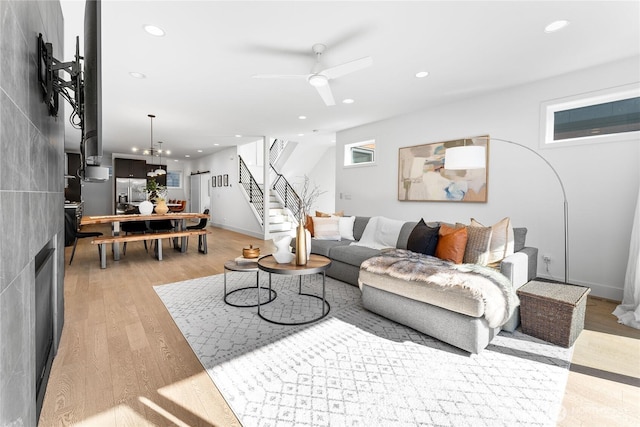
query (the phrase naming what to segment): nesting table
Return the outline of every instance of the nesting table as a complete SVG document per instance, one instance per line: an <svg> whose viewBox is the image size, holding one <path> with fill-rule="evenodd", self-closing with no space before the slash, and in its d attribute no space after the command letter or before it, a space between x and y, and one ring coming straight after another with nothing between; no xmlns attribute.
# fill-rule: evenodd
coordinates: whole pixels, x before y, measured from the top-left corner
<svg viewBox="0 0 640 427"><path fill-rule="evenodd" d="M254 307L260 305L260 289L266 289L260 287L259 278L259 270L257 262L242 263L238 263L234 260L225 261L224 268L224 302L229 305L236 307ZM242 272L255 272L256 276L256 286L243 287L227 292L227 271ZM249 289L256 289L258 296L258 304L236 304L228 301L228 296L236 292L246 290ZM269 283L269 297L268 301L261 303L264 304L268 303L276 299L277 293L271 287L271 280Z"/></svg>
<svg viewBox="0 0 640 427"><path fill-rule="evenodd" d="M320 255L311 254L306 265L299 266L294 263L281 264L277 263L274 257L270 255L260 258L257 263L258 269L269 273L269 289L271 289L272 279L272 274L299 276L298 287L298 295L321 299L323 304L321 314L313 319L301 322L280 322L265 317L261 311L261 306L273 300L271 300L261 303L259 292L258 295L258 316L268 322L281 325L302 325L315 322L323 318L329 314L330 306L325 297L326 271L331 264L331 259ZM312 275L314 274L322 274L322 297L315 295L302 292L302 277L306 275Z"/></svg>

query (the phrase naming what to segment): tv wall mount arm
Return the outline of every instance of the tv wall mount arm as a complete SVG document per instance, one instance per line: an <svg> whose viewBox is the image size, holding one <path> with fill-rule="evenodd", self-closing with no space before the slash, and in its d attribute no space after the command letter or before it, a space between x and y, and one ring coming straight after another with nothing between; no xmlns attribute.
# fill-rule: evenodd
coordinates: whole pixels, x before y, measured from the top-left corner
<svg viewBox="0 0 640 427"><path fill-rule="evenodd" d="M84 58L79 53L79 37L76 37L76 45L75 60L67 62L62 62L55 58L52 53L53 49L52 44L45 42L41 33L38 35L38 79L41 89L44 103L48 106L49 115L57 118L59 105L59 94L72 106L73 111L69 119L73 127L79 129L84 130L83 98L84 79L83 79L81 62ZM65 80L59 76L61 70L70 76L70 80ZM68 92L73 90L73 95Z"/></svg>

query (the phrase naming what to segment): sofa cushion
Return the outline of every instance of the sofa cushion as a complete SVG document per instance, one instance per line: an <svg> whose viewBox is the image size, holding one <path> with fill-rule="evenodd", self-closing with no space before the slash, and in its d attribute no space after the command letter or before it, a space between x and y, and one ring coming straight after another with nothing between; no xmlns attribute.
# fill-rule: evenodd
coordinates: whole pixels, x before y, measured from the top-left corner
<svg viewBox="0 0 640 427"><path fill-rule="evenodd" d="M467 227L453 228L445 224L440 225L438 241L436 248L435 256L441 259L450 261L459 264L463 262L467 239Z"/></svg>
<svg viewBox="0 0 640 427"><path fill-rule="evenodd" d="M341 240L341 236L340 232L339 225L340 218L336 217L315 217L314 220L314 237L319 240Z"/></svg>
<svg viewBox="0 0 640 427"><path fill-rule="evenodd" d="M379 250L363 246L357 246L353 245L345 246L340 245L338 246L333 246L329 252L329 257L333 260L354 266L359 268L362 262L367 259L380 254Z"/></svg>
<svg viewBox="0 0 640 427"><path fill-rule="evenodd" d="M492 234L492 227L468 227L467 230L468 237L463 262L487 266L489 263L491 238Z"/></svg>
<svg viewBox="0 0 640 427"><path fill-rule="evenodd" d="M370 219L370 217L362 217L356 216L356 218L354 222L354 231L353 229L354 240L360 240L364 231L364 230Z"/></svg>
<svg viewBox="0 0 640 427"><path fill-rule="evenodd" d="M396 248L401 249L407 249L408 240L410 235L417 224L414 220L409 222L405 222L401 228L400 232L397 239Z"/></svg>
<svg viewBox="0 0 640 427"><path fill-rule="evenodd" d="M408 238L407 243L407 247L405 248L397 247L400 249L406 249L415 252L434 256L438 240L439 226L435 227L431 227L426 224L422 218L415 226Z"/></svg>
<svg viewBox="0 0 640 427"><path fill-rule="evenodd" d="M522 250L525 246L526 240L527 228L523 227L515 227L513 228L514 236L514 252L518 252Z"/></svg>
<svg viewBox="0 0 640 427"><path fill-rule="evenodd" d="M330 252L332 248L339 246L349 246L352 241L346 240L342 240L338 241L334 240L319 240L314 238L311 245L312 253L328 257L330 257ZM293 246L295 243L295 239L291 241Z"/></svg>

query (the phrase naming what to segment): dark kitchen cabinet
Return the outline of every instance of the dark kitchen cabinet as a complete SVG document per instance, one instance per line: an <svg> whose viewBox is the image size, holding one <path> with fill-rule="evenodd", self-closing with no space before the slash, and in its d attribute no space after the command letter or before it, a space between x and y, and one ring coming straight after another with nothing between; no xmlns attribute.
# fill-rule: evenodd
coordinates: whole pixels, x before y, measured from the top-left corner
<svg viewBox="0 0 640 427"><path fill-rule="evenodd" d="M114 171L115 177L126 178L147 178L147 166L146 161L142 160L130 159L124 159L116 158L114 161Z"/></svg>
<svg viewBox="0 0 640 427"><path fill-rule="evenodd" d="M159 168L163 169L166 172L167 166L163 165L147 164L146 167L146 172L147 172L154 171ZM156 175L156 176L152 178L160 185L166 186L166 173L161 175Z"/></svg>

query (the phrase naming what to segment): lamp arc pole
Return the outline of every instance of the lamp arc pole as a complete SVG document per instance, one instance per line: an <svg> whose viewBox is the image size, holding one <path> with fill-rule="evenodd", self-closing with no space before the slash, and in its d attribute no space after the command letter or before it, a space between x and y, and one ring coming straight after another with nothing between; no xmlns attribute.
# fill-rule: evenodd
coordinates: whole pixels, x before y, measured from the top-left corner
<svg viewBox="0 0 640 427"><path fill-rule="evenodd" d="M545 158L536 151L529 147L520 143L514 141L498 138L488 137L479 137L471 139L482 139L490 141L498 141L518 146L529 151L545 162L552 171L557 179L562 191L564 208L564 255L565 259L564 278L564 283L568 285L569 267L568 234L568 202L564 185L562 180L559 174L552 164Z"/></svg>

